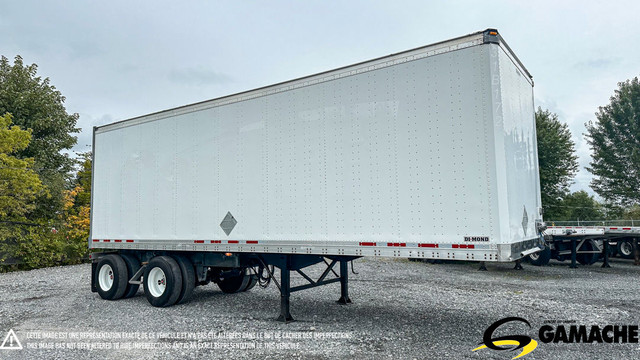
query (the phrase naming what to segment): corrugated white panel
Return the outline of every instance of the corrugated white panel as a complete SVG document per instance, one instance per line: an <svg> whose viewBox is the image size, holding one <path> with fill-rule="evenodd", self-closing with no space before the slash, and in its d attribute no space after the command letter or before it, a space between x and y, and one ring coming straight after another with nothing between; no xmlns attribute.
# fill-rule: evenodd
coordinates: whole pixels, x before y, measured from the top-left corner
<svg viewBox="0 0 640 360"><path fill-rule="evenodd" d="M490 69L493 47L484 45L469 47L348 76L335 76L330 80L224 105L96 132L92 237L99 239L191 240L207 239L279 241L288 240L327 244L343 241L462 243L465 236L488 236L493 243L511 243L531 237L517 232L513 224L521 219L522 211L512 211L516 206L526 206L532 222L539 198L531 200L530 186L536 184L535 142L531 142L531 117L520 121L519 114L531 115L531 88L503 73L508 64L500 62L501 69ZM229 236L218 225L229 211L238 222ZM504 104L502 119L494 126L495 100ZM491 75L507 83L495 93ZM507 176L510 171L522 171L517 177ZM511 90L525 94L509 98ZM500 201L500 191L511 200ZM493 143L496 133L501 141Z"/></svg>

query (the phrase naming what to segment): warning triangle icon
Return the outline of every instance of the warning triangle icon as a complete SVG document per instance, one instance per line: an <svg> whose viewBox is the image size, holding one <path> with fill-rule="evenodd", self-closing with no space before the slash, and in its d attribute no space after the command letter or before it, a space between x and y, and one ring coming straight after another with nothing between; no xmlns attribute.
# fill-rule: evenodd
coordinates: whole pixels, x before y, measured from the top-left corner
<svg viewBox="0 0 640 360"><path fill-rule="evenodd" d="M10 329L0 346L0 349L7 349L18 350L23 349L23 348L18 338L15 333L12 329Z"/></svg>

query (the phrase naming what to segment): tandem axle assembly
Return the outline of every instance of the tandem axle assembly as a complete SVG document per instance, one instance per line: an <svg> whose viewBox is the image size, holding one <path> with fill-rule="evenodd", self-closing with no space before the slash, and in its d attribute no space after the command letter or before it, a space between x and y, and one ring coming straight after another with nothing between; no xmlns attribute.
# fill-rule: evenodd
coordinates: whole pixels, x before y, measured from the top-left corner
<svg viewBox="0 0 640 360"><path fill-rule="evenodd" d="M351 303L348 287L349 273L348 263L359 257L353 256L325 256L296 254L216 253L188 252L121 251L116 252L92 254L92 292L98 292L103 299L114 300L135 296L141 284L148 301L155 307L165 307L187 302L196 286L215 282L224 293L230 294L249 290L257 284L265 288L272 280L280 292L280 313L277 320L285 323L294 321L290 311L290 299L291 293L329 284L340 282L340 297L336 303L343 304ZM326 266L321 274L315 280L305 271L307 267L322 263ZM291 272L299 274L307 283L291 286ZM274 268L280 269L280 279L277 278Z"/></svg>

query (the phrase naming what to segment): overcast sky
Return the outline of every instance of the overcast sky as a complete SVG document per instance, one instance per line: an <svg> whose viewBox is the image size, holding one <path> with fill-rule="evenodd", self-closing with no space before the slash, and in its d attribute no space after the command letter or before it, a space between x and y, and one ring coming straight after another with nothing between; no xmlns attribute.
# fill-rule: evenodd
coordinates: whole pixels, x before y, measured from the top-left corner
<svg viewBox="0 0 640 360"><path fill-rule="evenodd" d="M83 129L75 150L89 151L92 127L156 111L222 96L346 65L493 27L497 28L535 79L535 104L558 114L561 120L569 124L580 158L581 170L572 189L589 191L590 174L582 168L590 161L589 149L583 137L584 123L594 119L598 106L606 105L619 82L640 75L640 1L298 1L96 1L74 0L55 1L0 0L0 54L10 58L20 54L27 63L38 63L40 75L47 77L66 97L67 111L80 113L79 126Z"/></svg>

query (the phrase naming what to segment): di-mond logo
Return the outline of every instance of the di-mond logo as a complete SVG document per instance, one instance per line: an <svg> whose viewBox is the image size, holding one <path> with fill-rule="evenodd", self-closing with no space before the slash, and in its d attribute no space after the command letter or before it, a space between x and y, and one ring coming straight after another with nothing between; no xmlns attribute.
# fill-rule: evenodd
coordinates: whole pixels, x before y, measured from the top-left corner
<svg viewBox="0 0 640 360"><path fill-rule="evenodd" d="M543 343L577 343L590 344L599 343L614 344L639 343L639 325L607 325L603 326L593 325L580 325L573 321L549 321L539 328L538 334L539 340ZM519 317L508 317L495 322L484 331L483 342L474 351L487 348L498 351L514 351L522 349L520 353L511 359L519 358L532 352L538 345L537 341L527 335L512 335L493 337L494 332L502 325L511 322L521 322L532 328L528 321Z"/></svg>
<svg viewBox="0 0 640 360"><path fill-rule="evenodd" d="M494 350L501 351L509 350L510 351L523 350L517 355L511 359L515 359L528 354L536 348L538 344L537 341L526 335L512 335L497 337L493 338L493 334L498 327L509 322L520 322L524 323L531 328L530 323L525 319L517 317L508 317L494 323L484 332L483 341L479 347L472 350L475 351L487 348Z"/></svg>

